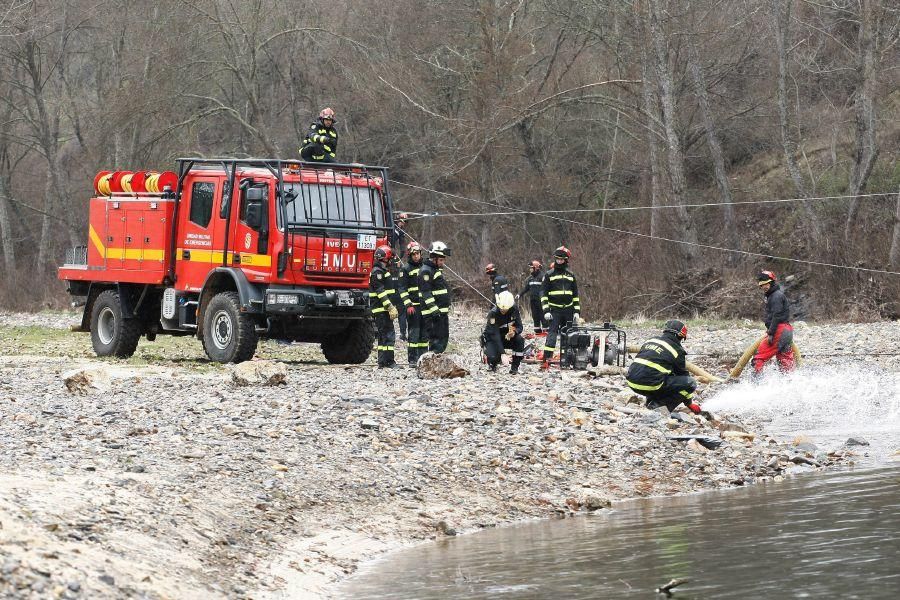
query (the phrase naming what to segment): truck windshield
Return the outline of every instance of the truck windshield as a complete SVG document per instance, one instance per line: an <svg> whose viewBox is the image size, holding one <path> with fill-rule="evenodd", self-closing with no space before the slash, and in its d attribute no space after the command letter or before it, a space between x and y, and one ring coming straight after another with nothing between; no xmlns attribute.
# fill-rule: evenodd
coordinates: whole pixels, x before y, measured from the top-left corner
<svg viewBox="0 0 900 600"><path fill-rule="evenodd" d="M380 195L377 189L358 186L326 184L285 183L286 214L289 227L318 226L336 226L372 228L384 226L384 213Z"/></svg>

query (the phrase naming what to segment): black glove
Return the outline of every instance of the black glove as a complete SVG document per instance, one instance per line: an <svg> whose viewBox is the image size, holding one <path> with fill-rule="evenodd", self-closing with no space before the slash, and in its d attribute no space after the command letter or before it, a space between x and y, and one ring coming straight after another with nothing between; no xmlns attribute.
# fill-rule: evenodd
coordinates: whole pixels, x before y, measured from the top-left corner
<svg viewBox="0 0 900 600"><path fill-rule="evenodd" d="M774 336L773 334L769 334L768 337L768 344L770 345L774 345Z"/></svg>

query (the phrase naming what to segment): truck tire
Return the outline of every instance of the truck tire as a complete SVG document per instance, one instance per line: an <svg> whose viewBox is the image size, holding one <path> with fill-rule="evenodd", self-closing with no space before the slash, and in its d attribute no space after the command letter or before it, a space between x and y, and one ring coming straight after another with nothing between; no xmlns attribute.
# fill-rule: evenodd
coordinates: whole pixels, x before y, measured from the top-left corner
<svg viewBox="0 0 900 600"><path fill-rule="evenodd" d="M106 290L99 294L93 304L91 314L90 326L92 345L97 356L113 356L121 358L128 358L134 354L143 331L143 325L139 319L131 318L123 318L122 303L117 290Z"/></svg>
<svg viewBox="0 0 900 600"><path fill-rule="evenodd" d="M208 357L213 361L223 363L238 363L251 359L256 351L258 339L253 318L241 312L238 292L221 292L213 297L204 311L203 347Z"/></svg>
<svg viewBox="0 0 900 600"><path fill-rule="evenodd" d="M365 362L371 354L375 341L374 322L370 319L353 321L347 329L341 333L325 339L321 344L322 352L330 364L360 364Z"/></svg>

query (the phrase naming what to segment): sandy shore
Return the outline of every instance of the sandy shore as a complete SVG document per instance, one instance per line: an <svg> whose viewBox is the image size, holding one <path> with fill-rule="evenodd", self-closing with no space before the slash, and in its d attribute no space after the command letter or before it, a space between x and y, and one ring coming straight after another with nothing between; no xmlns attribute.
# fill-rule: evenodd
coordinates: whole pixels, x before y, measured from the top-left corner
<svg viewBox="0 0 900 600"><path fill-rule="evenodd" d="M312 346L263 344L259 357L285 365L284 384L235 386L231 367L207 363L198 344L184 339L142 344L129 362L93 359L88 336L64 331L72 316L42 315L25 317L0 314L0 444L0 596L78 598L176 598L211 597L296 598L328 597L335 583L353 573L359 562L408 544L533 518L560 517L603 508L614 500L745 485L795 469L823 468L849 459L849 449L794 446L720 414L714 419L646 410L624 386L623 377L570 372L541 375L530 365L521 376L487 373L477 361L477 323L455 322L451 340L472 372L468 378L433 381L419 379L414 370L379 371L368 365L347 368L326 365ZM693 327L688 346L702 366L721 372L759 332L758 326ZM896 347L896 323L840 326L847 348ZM835 327L799 327L798 338L807 352L834 348ZM700 434L726 439L715 451L668 437ZM78 369L91 375L68 389L64 380ZM884 368L897 370L896 357L884 357ZM636 342L650 331L628 330Z"/></svg>

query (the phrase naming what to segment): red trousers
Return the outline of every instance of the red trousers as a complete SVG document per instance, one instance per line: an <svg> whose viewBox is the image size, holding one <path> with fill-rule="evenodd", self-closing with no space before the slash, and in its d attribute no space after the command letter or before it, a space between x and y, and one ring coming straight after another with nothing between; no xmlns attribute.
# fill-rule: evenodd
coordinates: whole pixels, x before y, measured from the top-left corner
<svg viewBox="0 0 900 600"><path fill-rule="evenodd" d="M754 369L756 374L760 374L764 367L765 363L774 357L777 359L780 369L784 372L792 371L795 365L792 347L793 339L793 331L792 326L788 323L783 323L778 325L774 336L773 343L769 344L768 337L761 342L752 360Z"/></svg>

